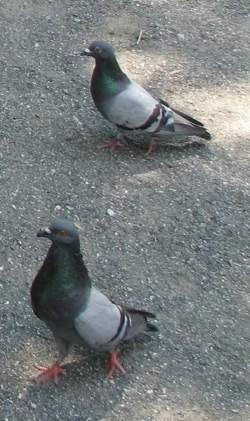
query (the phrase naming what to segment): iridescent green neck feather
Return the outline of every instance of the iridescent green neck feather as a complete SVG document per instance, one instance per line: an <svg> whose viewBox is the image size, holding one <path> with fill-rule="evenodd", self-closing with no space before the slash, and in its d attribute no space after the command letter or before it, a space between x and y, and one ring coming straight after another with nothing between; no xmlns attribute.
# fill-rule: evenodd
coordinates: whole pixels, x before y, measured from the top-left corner
<svg viewBox="0 0 250 421"><path fill-rule="evenodd" d="M96 65L93 72L91 83L91 91L93 99L97 107L104 98L106 100L110 97L117 94L122 91L127 84L129 84L129 80L127 76L121 70L115 56L106 60L96 60Z"/></svg>

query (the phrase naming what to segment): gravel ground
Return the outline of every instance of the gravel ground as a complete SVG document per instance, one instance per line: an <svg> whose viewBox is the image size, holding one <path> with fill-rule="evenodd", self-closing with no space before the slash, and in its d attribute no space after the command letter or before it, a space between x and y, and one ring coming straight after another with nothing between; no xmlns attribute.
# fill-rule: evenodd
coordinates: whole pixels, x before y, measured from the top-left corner
<svg viewBox="0 0 250 421"><path fill-rule="evenodd" d="M249 166L250 99L249 78L249 4L247 0L134 1L28 0L24 2L0 0L1 92L0 97L1 138L0 161L1 170L0 317L0 420L13 420L166 421L246 421L250 419L249 394ZM47 251L48 243L35 237L36 230L57 216L71 218L80 228L83 255L96 286L119 302L148 309L157 313L158 335L142 336L122 347L121 360L128 372L125 376L119 374L110 382L104 381L107 355L75 348L66 361L67 376L61 378L57 387L50 381L42 385L35 382L36 364L50 365L57 352L50 332L31 312L29 296L29 286ZM127 145L117 153L102 151L97 146L112 135L113 129L94 109L89 90L93 61L79 57L79 52L97 38L109 41L115 46L122 67L132 77L166 100L204 122L213 135L213 141L201 147L176 148L162 145L147 159L143 148ZM141 29L143 33L141 43L136 43ZM107 214L108 209L115 211L113 217Z"/></svg>

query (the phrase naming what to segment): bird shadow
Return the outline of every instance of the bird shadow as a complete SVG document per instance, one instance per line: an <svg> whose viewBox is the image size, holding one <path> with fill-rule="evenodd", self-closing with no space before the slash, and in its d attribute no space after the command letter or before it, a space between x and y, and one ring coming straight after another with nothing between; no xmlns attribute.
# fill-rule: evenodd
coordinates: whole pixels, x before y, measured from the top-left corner
<svg viewBox="0 0 250 421"><path fill-rule="evenodd" d="M102 156L105 161L110 156L125 162L133 158L139 159L143 162L146 163L154 161L158 163L160 158L163 159L170 159L169 166L174 165L175 161L179 161L192 156L198 156L199 158L209 160L213 153L213 143L207 142L200 140L196 140L192 138L186 138L179 140L172 139L172 141L167 142L160 139L155 139L158 143L151 153L147 154L152 138L139 137L135 140L133 137L125 136L121 146L114 151L106 150L101 149L105 140L114 138L114 132L107 130L104 141L103 135L98 135L93 138L93 133L88 133L87 137L88 141L86 142L85 137L81 131L76 131L70 136L65 139L70 145L78 149L78 153L82 154L86 157L89 154L96 156L98 159Z"/></svg>
<svg viewBox="0 0 250 421"><path fill-rule="evenodd" d="M79 383L86 380L92 383L110 383L106 376L108 369L107 358L108 360L108 352L97 352L85 347L73 346L70 355L70 361L62 364L62 367L66 369L67 378L63 375L60 376L57 385L50 379L45 382L39 382L39 371L36 376L30 378L30 383L27 389L33 394L34 390L45 389L49 389L53 386L64 389L74 386L78 387ZM135 367L133 361L140 360L142 352L145 352L145 348L147 344L158 339L146 332L136 338L122 344L119 360L124 367L126 372L125 375L116 370L114 376L110 381L121 381L123 385L126 384L126 378L129 382L129 374ZM54 339L47 335L37 333L49 346L53 346Z"/></svg>

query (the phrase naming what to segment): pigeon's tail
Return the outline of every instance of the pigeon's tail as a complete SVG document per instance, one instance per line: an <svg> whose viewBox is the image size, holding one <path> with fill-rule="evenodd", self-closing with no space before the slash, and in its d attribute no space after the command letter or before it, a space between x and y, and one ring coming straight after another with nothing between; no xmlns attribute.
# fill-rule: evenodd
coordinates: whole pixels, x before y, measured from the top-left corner
<svg viewBox="0 0 250 421"><path fill-rule="evenodd" d="M201 122L182 112L175 109L171 109L166 101L160 99L161 103L165 109L167 118L165 124L162 125L158 133L160 135L177 136L175 137L188 136L196 136L207 140L211 140L211 136L204 126ZM170 120L172 120L170 124Z"/></svg>
<svg viewBox="0 0 250 421"><path fill-rule="evenodd" d="M149 322L147 322L146 327L146 331L157 332L160 330L153 324Z"/></svg>
<svg viewBox="0 0 250 421"><path fill-rule="evenodd" d="M209 132L204 128L203 127L199 127L181 124L176 123L174 126L175 128L175 135L178 136L196 136L207 140L211 140L211 136Z"/></svg>
<svg viewBox="0 0 250 421"><path fill-rule="evenodd" d="M124 312L125 311L129 316L129 323L128 323L125 335L122 340L128 340L145 331L149 331L154 332L158 331L158 328L154 325L148 321L148 318L153 318L157 317L152 313L147 311L122 306Z"/></svg>
<svg viewBox="0 0 250 421"><path fill-rule="evenodd" d="M196 120L189 116L179 111L173 109L174 125L174 130L176 134L177 135L196 136L207 140L211 140L211 135L200 121Z"/></svg>
<svg viewBox="0 0 250 421"><path fill-rule="evenodd" d="M150 312L143 310L136 310L130 309L130 316L134 314L136 314L140 316L140 317L144 317L144 319L146 323L145 330L147 331L156 332L160 330L155 326L155 325L148 321L148 318L152 318L155 319L156 317L156 315Z"/></svg>

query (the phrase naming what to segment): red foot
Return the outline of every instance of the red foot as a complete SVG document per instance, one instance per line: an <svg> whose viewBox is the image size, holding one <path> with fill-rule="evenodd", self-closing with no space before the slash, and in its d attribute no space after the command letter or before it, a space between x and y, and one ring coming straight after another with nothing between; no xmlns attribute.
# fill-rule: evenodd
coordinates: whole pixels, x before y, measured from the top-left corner
<svg viewBox="0 0 250 421"><path fill-rule="evenodd" d="M123 146L120 141L121 140L114 138L116 139L108 140L110 141L105 141L104 145L99 146L99 148L104 149L111 149L109 150L113 151L117 149L122 146Z"/></svg>
<svg viewBox="0 0 250 421"><path fill-rule="evenodd" d="M57 360L51 367L47 367L37 366L35 367L42 372L37 378L37 380L39 383L43 383L44 382L51 377L53 377L54 382L57 384L58 382L58 378L59 374L66 374L66 369L62 368L59 364Z"/></svg>
<svg viewBox="0 0 250 421"><path fill-rule="evenodd" d="M108 361L109 369L108 373L106 377L107 379L111 379L113 376L115 370L117 369L121 371L121 373L125 374L126 372L124 368L122 366L117 359L117 358L120 353L120 351L121 350L117 349L111 353L110 354Z"/></svg>
<svg viewBox="0 0 250 421"><path fill-rule="evenodd" d="M151 140L148 150L145 155L148 156L149 156L158 144L158 141L154 140Z"/></svg>

